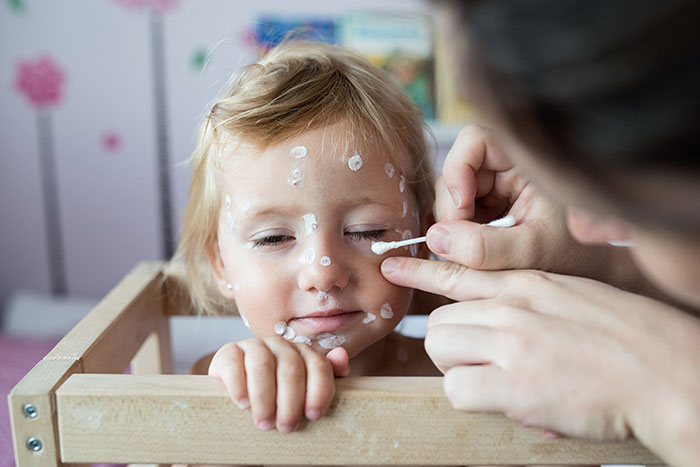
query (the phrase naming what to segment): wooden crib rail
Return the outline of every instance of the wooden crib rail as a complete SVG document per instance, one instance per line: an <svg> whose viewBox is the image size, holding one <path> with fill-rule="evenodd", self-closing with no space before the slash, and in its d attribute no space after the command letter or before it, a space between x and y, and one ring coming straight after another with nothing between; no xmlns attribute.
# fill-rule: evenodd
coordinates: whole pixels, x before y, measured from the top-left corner
<svg viewBox="0 0 700 467"><path fill-rule="evenodd" d="M660 461L635 440L602 443L568 439L547 439L537 429L525 428L497 414L463 414L452 409L442 391L441 378L388 377L384 378L353 377L337 380L337 395L327 416L320 421L304 423L296 433L261 432L253 426L249 411L238 409L230 400L222 383L207 377L159 374L169 372L171 355L168 316L190 313L186 293L166 293L182 286L178 271L165 270L162 263L141 263L37 365L14 387L9 399L17 467L79 465L95 462L144 463L330 464L343 465L373 464L448 465L495 464L508 465L547 464L570 465L612 463L658 465ZM131 360L133 375L121 374Z"/></svg>

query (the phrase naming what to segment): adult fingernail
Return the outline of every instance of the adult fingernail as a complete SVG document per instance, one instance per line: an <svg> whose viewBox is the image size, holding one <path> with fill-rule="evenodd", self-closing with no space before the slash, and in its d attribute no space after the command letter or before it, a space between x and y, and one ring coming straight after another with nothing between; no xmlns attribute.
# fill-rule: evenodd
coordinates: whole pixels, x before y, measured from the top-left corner
<svg viewBox="0 0 700 467"><path fill-rule="evenodd" d="M398 269L400 265L400 259L391 257L383 261L381 265L381 269L382 273L388 274L392 273Z"/></svg>
<svg viewBox="0 0 700 467"><path fill-rule="evenodd" d="M450 189L449 192L452 199L453 203L456 208L460 208L462 204L462 198L459 192L455 189Z"/></svg>
<svg viewBox="0 0 700 467"><path fill-rule="evenodd" d="M239 408L243 409L247 409L250 405L249 400L246 398L242 398L236 401L236 402Z"/></svg>
<svg viewBox="0 0 700 467"><path fill-rule="evenodd" d="M451 234L445 229L434 227L429 230L427 234L427 242L429 249L436 254L441 255L449 253L451 246Z"/></svg>
<svg viewBox="0 0 700 467"><path fill-rule="evenodd" d="M258 428L262 430L267 431L271 429L274 425L274 422L270 420L262 420L257 423Z"/></svg>

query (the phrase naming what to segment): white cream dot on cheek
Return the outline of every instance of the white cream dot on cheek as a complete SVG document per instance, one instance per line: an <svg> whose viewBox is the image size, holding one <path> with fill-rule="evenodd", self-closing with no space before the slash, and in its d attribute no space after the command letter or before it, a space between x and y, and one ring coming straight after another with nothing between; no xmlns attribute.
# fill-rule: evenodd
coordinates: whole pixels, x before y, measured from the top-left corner
<svg viewBox="0 0 700 467"><path fill-rule="evenodd" d="M230 209L231 207L231 199L230 195L226 194L225 197L225 204L227 209Z"/></svg>
<svg viewBox="0 0 700 467"><path fill-rule="evenodd" d="M298 159L304 158L307 154L307 148L304 146L294 146L290 151L290 155L295 158Z"/></svg>
<svg viewBox="0 0 700 467"><path fill-rule="evenodd" d="M385 319L389 319L393 318L394 314L394 313L390 304L386 303L384 304L383 304L380 310L380 316Z"/></svg>
<svg viewBox="0 0 700 467"><path fill-rule="evenodd" d="M248 320L244 315L240 315L244 325L248 328L250 329L250 325Z"/></svg>
<svg viewBox="0 0 700 467"><path fill-rule="evenodd" d="M376 315L372 313L368 312L367 311L367 316L361 321L365 324L368 324L376 320Z"/></svg>
<svg viewBox="0 0 700 467"><path fill-rule="evenodd" d="M307 214L301 217L304 221L305 227L305 232L306 236L311 235L318 227L316 216L312 213Z"/></svg>
<svg viewBox="0 0 700 467"><path fill-rule="evenodd" d="M351 170L355 172L359 170L362 166L364 162L362 158L359 154L355 154L349 158L348 161L348 166Z"/></svg>
<svg viewBox="0 0 700 467"><path fill-rule="evenodd" d="M325 349L332 349L341 346L346 341L345 337L341 335L337 335L329 333L322 333L317 336L317 339L320 346Z"/></svg>
<svg viewBox="0 0 700 467"><path fill-rule="evenodd" d="M331 261L330 257L326 256L322 256L320 260L320 264L323 266L329 266L331 265Z"/></svg>
<svg viewBox="0 0 700 467"><path fill-rule="evenodd" d="M303 265L308 265L312 264L315 258L315 250L312 248L307 248L302 254L298 260L299 263Z"/></svg>
<svg viewBox="0 0 700 467"><path fill-rule="evenodd" d="M402 232L402 240L407 240L413 237L411 230L407 229ZM409 250L409 246L404 246L403 248L408 251Z"/></svg>
<svg viewBox="0 0 700 467"><path fill-rule="evenodd" d="M286 331L287 327L286 323L283 321L275 324L273 328L275 334L282 336Z"/></svg>
<svg viewBox="0 0 700 467"><path fill-rule="evenodd" d="M402 202L402 213L401 217L404 218L406 215L408 211L408 204L407 200L404 199Z"/></svg>
<svg viewBox="0 0 700 467"><path fill-rule="evenodd" d="M406 185L406 179L403 174L400 176L399 189L400 193L402 193L405 191Z"/></svg>
<svg viewBox="0 0 700 467"><path fill-rule="evenodd" d="M393 164L389 163L388 163L384 165L384 170L389 179L394 177L395 171Z"/></svg>
<svg viewBox="0 0 700 467"><path fill-rule="evenodd" d="M227 222L230 230L233 231L234 229L234 222L233 217L231 211L227 211Z"/></svg>

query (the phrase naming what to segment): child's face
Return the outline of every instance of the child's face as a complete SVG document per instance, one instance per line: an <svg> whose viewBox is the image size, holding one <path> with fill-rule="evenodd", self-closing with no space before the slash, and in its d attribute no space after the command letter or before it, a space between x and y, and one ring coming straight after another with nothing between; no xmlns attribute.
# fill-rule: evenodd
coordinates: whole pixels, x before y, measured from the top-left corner
<svg viewBox="0 0 700 467"><path fill-rule="evenodd" d="M235 299L239 311L258 338L282 333L286 339L309 343L322 354L336 346L343 346L351 357L390 333L406 312L413 292L387 282L380 273L380 262L388 256L413 254L402 247L380 256L371 251L372 241L392 241L418 236L420 227L415 198L397 167L385 164L381 148L361 149L352 147L352 136L343 125L315 130L262 151L244 143L225 159L222 175L221 208L218 234L221 257L214 261L221 294Z"/></svg>

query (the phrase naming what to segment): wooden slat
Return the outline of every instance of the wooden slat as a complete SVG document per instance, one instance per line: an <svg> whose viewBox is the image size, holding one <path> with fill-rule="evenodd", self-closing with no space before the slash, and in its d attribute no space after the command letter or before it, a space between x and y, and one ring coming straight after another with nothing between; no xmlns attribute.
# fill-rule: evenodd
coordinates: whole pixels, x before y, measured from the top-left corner
<svg viewBox="0 0 700 467"><path fill-rule="evenodd" d="M54 391L69 375L82 370L79 360L42 360L35 365L10 392L8 398L16 465L20 467L55 467L62 466L59 454ZM27 446L27 441L31 438L38 439L42 446L40 451L32 451ZM36 417L32 418L25 415L24 406L30 403L36 410Z"/></svg>
<svg viewBox="0 0 700 467"><path fill-rule="evenodd" d="M148 376L77 374L70 377L56 392L62 456L66 462L217 463L253 464L423 464L463 465L468 464L597 464L608 463L659 464L659 460L634 440L617 443L601 443L567 439L547 439L539 430L525 428L499 415L461 413L453 410L443 394L441 378L394 377L390 378L349 378L337 380L338 392L330 411L321 421L302 424L298 432L285 435L275 431L261 432L253 426L249 413L234 406L220 382L204 376Z"/></svg>
<svg viewBox="0 0 700 467"><path fill-rule="evenodd" d="M157 329L159 317L163 314L161 262L145 262L139 264L83 319L67 334L45 358L49 360L54 359L70 359L81 360L84 372L91 373L120 373L124 371L148 335Z"/></svg>

